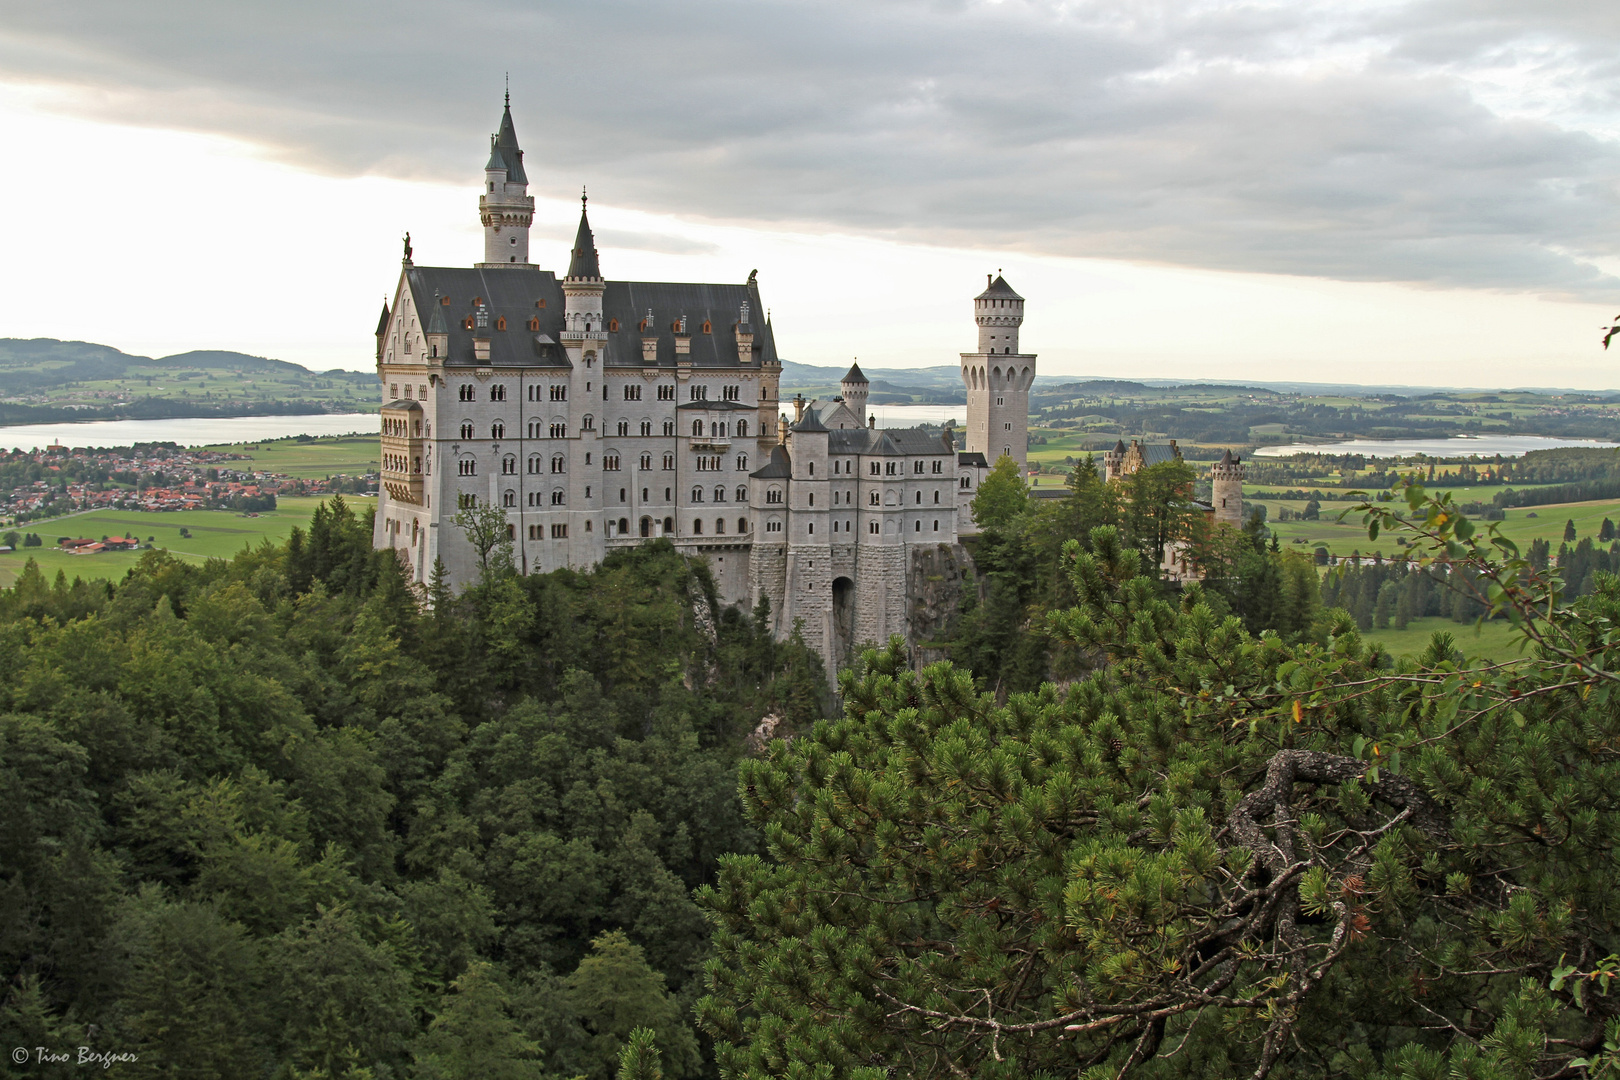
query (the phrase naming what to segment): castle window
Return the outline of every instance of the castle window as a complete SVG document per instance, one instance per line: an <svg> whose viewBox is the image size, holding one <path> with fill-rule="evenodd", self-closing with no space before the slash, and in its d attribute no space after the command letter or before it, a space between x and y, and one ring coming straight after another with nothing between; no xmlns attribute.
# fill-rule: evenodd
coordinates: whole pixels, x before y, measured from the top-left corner
<svg viewBox="0 0 1620 1080"><path fill-rule="evenodd" d="M463 440L471 440L474 436L474 429L473 424L469 421L461 423L460 430L460 435Z"/></svg>
<svg viewBox="0 0 1620 1080"><path fill-rule="evenodd" d="M941 474L943 470L941 461L935 460L932 464L932 473L937 474Z"/></svg>
<svg viewBox="0 0 1620 1080"><path fill-rule="evenodd" d="M922 501L921 497L922 493L920 491L915 493L914 503L920 505Z"/></svg>
<svg viewBox="0 0 1620 1080"><path fill-rule="evenodd" d="M619 321L615 318L610 319L608 328L610 332L618 332L619 328Z"/></svg>
<svg viewBox="0 0 1620 1080"><path fill-rule="evenodd" d="M1011 453L1011 447L1004 447L1003 455L1010 457Z"/></svg>
<svg viewBox="0 0 1620 1080"><path fill-rule="evenodd" d="M640 421L639 430L640 435L645 436L650 436L652 432L652 425L650 420L645 420Z"/></svg>
<svg viewBox="0 0 1620 1080"><path fill-rule="evenodd" d="M922 474L924 471L924 464L921 460L914 462L914 474Z"/></svg>
<svg viewBox="0 0 1620 1080"><path fill-rule="evenodd" d="M619 490L619 496L621 504L627 503L627 491L624 487Z"/></svg>
<svg viewBox="0 0 1620 1080"><path fill-rule="evenodd" d="M808 474L813 477L815 473L815 464L813 461L808 463Z"/></svg>
<svg viewBox="0 0 1620 1080"><path fill-rule="evenodd" d="M694 420L692 427L692 433L693 437L702 437L703 433L703 425L701 420Z"/></svg>
<svg viewBox="0 0 1620 1080"><path fill-rule="evenodd" d="M458 474L462 476L470 476L476 474L476 460L469 458L463 458L458 460Z"/></svg>
<svg viewBox="0 0 1620 1080"><path fill-rule="evenodd" d="M498 421L491 425L491 438L496 440L503 439L505 435L504 423Z"/></svg>
<svg viewBox="0 0 1620 1080"><path fill-rule="evenodd" d="M626 420L621 420L617 422L617 434L620 436L628 436L629 432L629 422Z"/></svg>
<svg viewBox="0 0 1620 1080"><path fill-rule="evenodd" d="M540 493L536 492L529 492L527 498L527 505L532 508L540 506ZM532 534L531 539L535 538Z"/></svg>
<svg viewBox="0 0 1620 1080"><path fill-rule="evenodd" d="M813 507L814 505L814 496L813 492L808 494L808 506Z"/></svg>
<svg viewBox="0 0 1620 1080"><path fill-rule="evenodd" d="M540 322L538 317L531 317L528 321L528 328L530 331L537 332L540 328Z"/></svg>
<svg viewBox="0 0 1620 1080"><path fill-rule="evenodd" d="M508 490L503 493L503 506L510 508L516 506L516 494L513 490Z"/></svg>
<svg viewBox="0 0 1620 1080"><path fill-rule="evenodd" d="M476 400L475 393L475 389L472 384L462 384L458 390L458 397L460 401L472 401Z"/></svg>
<svg viewBox="0 0 1620 1080"><path fill-rule="evenodd" d="M736 430L737 437L742 438L748 436L748 422L745 420L738 420Z"/></svg>
<svg viewBox="0 0 1620 1080"><path fill-rule="evenodd" d="M550 401L563 401L567 400L567 385L550 385Z"/></svg>
<svg viewBox="0 0 1620 1080"><path fill-rule="evenodd" d="M782 523L778 520L773 519L767 522L766 527L766 532L782 532Z"/></svg>
<svg viewBox="0 0 1620 1080"><path fill-rule="evenodd" d="M564 505L565 501L565 492L561 489L550 492L550 504L554 506Z"/></svg>
<svg viewBox="0 0 1620 1080"><path fill-rule="evenodd" d="M544 309L546 306L546 300L542 298L536 301L536 307L539 309Z"/></svg>
<svg viewBox="0 0 1620 1080"><path fill-rule="evenodd" d="M390 397L396 400L399 396L399 391L398 384L390 384Z"/></svg>
<svg viewBox="0 0 1620 1080"><path fill-rule="evenodd" d="M920 532L920 528L921 522L919 520L914 522L914 532Z"/></svg>
<svg viewBox="0 0 1620 1080"><path fill-rule="evenodd" d="M440 299L441 306L449 306L451 302L450 296L442 296Z"/></svg>
<svg viewBox="0 0 1620 1080"><path fill-rule="evenodd" d="M550 527L550 535L552 539L563 539L567 538L567 524L552 524Z"/></svg>
<svg viewBox="0 0 1620 1080"><path fill-rule="evenodd" d="M936 490L933 493L933 503L937 506L941 500L940 496L940 492Z"/></svg>
<svg viewBox="0 0 1620 1080"><path fill-rule="evenodd" d="M553 474L560 474L565 472L565 460L562 454L552 456L550 469Z"/></svg>
<svg viewBox="0 0 1620 1080"><path fill-rule="evenodd" d="M814 523L810 521L807 525L807 535L814 535Z"/></svg>
<svg viewBox="0 0 1620 1080"><path fill-rule="evenodd" d="M463 319L463 328L466 330L472 330L474 322L473 318L470 315Z"/></svg>
<svg viewBox="0 0 1620 1080"><path fill-rule="evenodd" d="M739 454L736 459L736 467L737 471L747 471L748 463L748 459L746 454Z"/></svg>
<svg viewBox="0 0 1620 1080"><path fill-rule="evenodd" d="M604 471L618 471L620 468L620 456L616 453L604 454L603 467Z"/></svg>
<svg viewBox="0 0 1620 1080"><path fill-rule="evenodd" d="M967 476L962 476L960 479L960 487L963 489L969 489L971 485L971 479Z"/></svg>
<svg viewBox="0 0 1620 1080"><path fill-rule="evenodd" d="M506 330L506 321L504 316L498 316L496 322L496 329L502 331Z"/></svg>
<svg viewBox="0 0 1620 1080"><path fill-rule="evenodd" d="M418 385L418 395L419 399L424 401L428 399L427 390L427 385Z"/></svg>
<svg viewBox="0 0 1620 1080"><path fill-rule="evenodd" d="M566 438L566 423L553 422L549 426L549 434L551 438Z"/></svg>
<svg viewBox="0 0 1620 1080"><path fill-rule="evenodd" d="M722 485L717 485L714 490L714 501L718 503L722 503L726 501L726 488Z"/></svg>
<svg viewBox="0 0 1620 1080"><path fill-rule="evenodd" d="M694 384L689 389L690 400L707 400L707 386Z"/></svg>
<svg viewBox="0 0 1620 1080"><path fill-rule="evenodd" d="M874 460L869 466L869 473L875 476L880 474L880 464Z"/></svg>
<svg viewBox="0 0 1620 1080"><path fill-rule="evenodd" d="M1013 428L1013 424L1010 422L1004 422L1004 431L1011 431ZM1008 452L1010 453L1010 448Z"/></svg>
<svg viewBox="0 0 1620 1080"><path fill-rule="evenodd" d="M716 535L723 535L725 530L724 523L724 519L717 518L715 521L715 531Z"/></svg>
<svg viewBox="0 0 1620 1080"><path fill-rule="evenodd" d="M736 488L735 495L736 501L741 502L746 502L748 498L748 492L746 487L740 485Z"/></svg>
<svg viewBox="0 0 1620 1080"><path fill-rule="evenodd" d="M730 401L740 401L740 386L736 385L728 385L723 388L723 400Z"/></svg>
<svg viewBox="0 0 1620 1080"><path fill-rule="evenodd" d="M626 384L623 388L623 399L627 401L637 401L641 400L641 386Z"/></svg>
<svg viewBox="0 0 1620 1080"><path fill-rule="evenodd" d="M472 508L477 506L477 499L476 495L464 493L459 493L457 497L457 502L458 508L463 509Z"/></svg>
<svg viewBox="0 0 1620 1080"><path fill-rule="evenodd" d="M662 426L662 432L664 436L673 436L675 432L675 425L673 420L664 420Z"/></svg>
<svg viewBox="0 0 1620 1080"><path fill-rule="evenodd" d="M703 502L704 495L703 488L695 486L692 490L691 501L695 503Z"/></svg>
<svg viewBox="0 0 1620 1080"><path fill-rule="evenodd" d="M748 531L748 524L746 518L739 518L737 522L737 532L742 535Z"/></svg>
<svg viewBox="0 0 1620 1080"><path fill-rule="evenodd" d="M885 465L885 471L887 475L896 475L897 471L897 463L893 462L887 462Z"/></svg>
<svg viewBox="0 0 1620 1080"><path fill-rule="evenodd" d="M639 461L639 468L643 471L650 471L652 464L652 455L649 453L641 453Z"/></svg>
<svg viewBox="0 0 1620 1080"><path fill-rule="evenodd" d="M594 430L594 417L588 414L583 418L581 428L585 431L590 431Z"/></svg>
<svg viewBox="0 0 1620 1080"><path fill-rule="evenodd" d="M501 471L503 475L515 475L517 472L517 461L515 456L509 455L503 458Z"/></svg>
<svg viewBox="0 0 1620 1080"><path fill-rule="evenodd" d="M869 496L869 505L876 506L880 505L880 496L878 491L872 491Z"/></svg>
<svg viewBox="0 0 1620 1080"><path fill-rule="evenodd" d="M879 532L879 524L876 520L869 523L869 533L876 534Z"/></svg>
<svg viewBox="0 0 1620 1080"><path fill-rule="evenodd" d="M774 487L767 491L766 500L768 504L779 504L783 502L783 493L780 488Z"/></svg>
<svg viewBox="0 0 1620 1080"><path fill-rule="evenodd" d="M676 387L673 385L661 385L657 387L657 400L675 400L676 396Z"/></svg>
<svg viewBox="0 0 1620 1080"><path fill-rule="evenodd" d="M703 532L701 519L694 519L693 524L693 531L694 535L702 535Z"/></svg>
<svg viewBox="0 0 1620 1080"><path fill-rule="evenodd" d="M933 532L939 532L939 522L936 518L933 522Z"/></svg>
<svg viewBox="0 0 1620 1080"><path fill-rule="evenodd" d="M531 525L528 528L528 539L532 541L541 538L541 531L543 527L538 525Z"/></svg>
<svg viewBox="0 0 1620 1080"><path fill-rule="evenodd" d="M666 453L663 455L662 468L665 470L673 470L675 466L675 455L672 453Z"/></svg>

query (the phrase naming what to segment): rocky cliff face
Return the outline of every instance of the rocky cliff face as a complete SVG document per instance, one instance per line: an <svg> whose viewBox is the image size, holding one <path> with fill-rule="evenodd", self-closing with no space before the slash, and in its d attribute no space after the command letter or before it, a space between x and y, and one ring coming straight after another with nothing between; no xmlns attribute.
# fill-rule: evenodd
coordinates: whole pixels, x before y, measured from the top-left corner
<svg viewBox="0 0 1620 1080"><path fill-rule="evenodd" d="M910 561L907 568L908 638L913 647L915 662L920 666L946 658L947 651L942 644L949 634L965 589L974 587L975 568L965 547L960 544L941 544L930 547L918 546L910 548Z"/></svg>

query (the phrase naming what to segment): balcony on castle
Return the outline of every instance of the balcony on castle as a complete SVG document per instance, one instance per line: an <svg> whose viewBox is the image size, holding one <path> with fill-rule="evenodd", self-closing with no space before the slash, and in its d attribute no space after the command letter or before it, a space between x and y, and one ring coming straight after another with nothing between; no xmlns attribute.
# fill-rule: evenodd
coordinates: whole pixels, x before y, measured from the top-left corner
<svg viewBox="0 0 1620 1080"><path fill-rule="evenodd" d="M422 407L416 401L392 401L381 409L381 484L391 499L415 505L423 505L424 476L423 471L424 447Z"/></svg>
<svg viewBox="0 0 1620 1080"><path fill-rule="evenodd" d="M693 449L711 449L724 451L730 448L732 441L728 436L692 436L689 443Z"/></svg>

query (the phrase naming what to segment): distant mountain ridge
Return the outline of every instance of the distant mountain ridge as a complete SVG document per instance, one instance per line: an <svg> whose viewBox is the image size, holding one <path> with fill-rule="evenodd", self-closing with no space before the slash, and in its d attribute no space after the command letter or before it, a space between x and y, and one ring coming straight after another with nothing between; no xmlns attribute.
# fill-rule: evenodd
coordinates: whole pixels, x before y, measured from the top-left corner
<svg viewBox="0 0 1620 1080"><path fill-rule="evenodd" d="M47 338L0 338L0 394L14 395L65 385L70 383L124 378L131 366L140 366L203 370L270 371L315 375L300 364L225 350L198 350L156 358L134 355L103 344Z"/></svg>

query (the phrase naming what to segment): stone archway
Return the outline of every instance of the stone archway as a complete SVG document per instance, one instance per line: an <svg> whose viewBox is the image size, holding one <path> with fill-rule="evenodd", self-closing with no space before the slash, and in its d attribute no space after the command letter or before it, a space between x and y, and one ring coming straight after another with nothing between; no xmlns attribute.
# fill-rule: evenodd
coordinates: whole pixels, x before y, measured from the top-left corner
<svg viewBox="0 0 1620 1080"><path fill-rule="evenodd" d="M835 577L832 583L832 639L829 655L835 669L847 666L851 659L854 635L855 584L849 577Z"/></svg>

